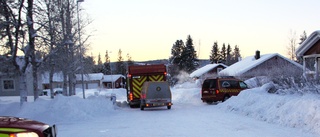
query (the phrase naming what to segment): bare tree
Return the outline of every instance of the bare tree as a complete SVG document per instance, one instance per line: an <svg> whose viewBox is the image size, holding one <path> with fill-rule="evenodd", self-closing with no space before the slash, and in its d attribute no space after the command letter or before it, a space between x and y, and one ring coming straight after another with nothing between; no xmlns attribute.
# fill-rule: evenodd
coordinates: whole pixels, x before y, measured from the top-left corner
<svg viewBox="0 0 320 137"><path fill-rule="evenodd" d="M11 71L15 72L10 74L11 75L19 76L20 78L20 83L26 83L26 70L29 63L28 56L29 51L29 46L25 46L25 36L27 31L25 30L24 23L25 23L21 17L24 15L23 10L25 1L23 0L19 2L4 0L0 1L1 11L1 18L3 21L0 26L1 26L1 39L2 43L5 43L5 45L1 47L8 50L2 51L4 52L3 57L4 63L5 61L7 65L4 67L8 67L13 66L14 69ZM20 97L21 105L22 103L27 101L27 95L26 84L19 84ZM19 47L25 53L25 57L20 59L17 55L17 54ZM21 62L23 63L18 63Z"/></svg>
<svg viewBox="0 0 320 137"><path fill-rule="evenodd" d="M296 32L291 30L289 36L289 43L287 47L288 50L287 53L289 57L289 59L294 60L296 60L295 50L296 50L297 43L297 39Z"/></svg>

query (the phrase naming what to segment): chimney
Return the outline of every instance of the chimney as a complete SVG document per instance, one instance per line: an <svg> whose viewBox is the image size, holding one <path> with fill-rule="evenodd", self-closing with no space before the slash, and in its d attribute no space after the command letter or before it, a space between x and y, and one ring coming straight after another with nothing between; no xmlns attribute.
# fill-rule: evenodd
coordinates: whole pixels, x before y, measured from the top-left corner
<svg viewBox="0 0 320 137"><path fill-rule="evenodd" d="M260 57L260 51L258 49L255 54L255 58L257 61Z"/></svg>

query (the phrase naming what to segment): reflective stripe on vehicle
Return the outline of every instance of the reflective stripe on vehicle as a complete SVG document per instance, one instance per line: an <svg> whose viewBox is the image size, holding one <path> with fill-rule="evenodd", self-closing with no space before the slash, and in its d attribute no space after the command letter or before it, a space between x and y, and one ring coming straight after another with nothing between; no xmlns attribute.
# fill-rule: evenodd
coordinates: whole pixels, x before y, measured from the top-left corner
<svg viewBox="0 0 320 137"><path fill-rule="evenodd" d="M0 128L0 132L23 132L28 130L17 128Z"/></svg>

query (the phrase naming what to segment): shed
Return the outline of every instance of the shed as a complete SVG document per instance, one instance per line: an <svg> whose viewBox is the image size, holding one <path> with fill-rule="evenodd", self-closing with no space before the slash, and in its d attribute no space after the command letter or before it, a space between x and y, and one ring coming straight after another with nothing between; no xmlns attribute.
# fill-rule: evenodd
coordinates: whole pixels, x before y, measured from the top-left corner
<svg viewBox="0 0 320 137"><path fill-rule="evenodd" d="M104 75L104 78L102 82L105 89L106 88L110 89L115 88L125 88L125 82L126 84L125 76L124 76L120 74L117 74L113 75Z"/></svg>
<svg viewBox="0 0 320 137"><path fill-rule="evenodd" d="M297 58L302 60L303 64L303 75L308 79L319 79L320 71L320 30L316 31L314 31L296 50L296 54Z"/></svg>

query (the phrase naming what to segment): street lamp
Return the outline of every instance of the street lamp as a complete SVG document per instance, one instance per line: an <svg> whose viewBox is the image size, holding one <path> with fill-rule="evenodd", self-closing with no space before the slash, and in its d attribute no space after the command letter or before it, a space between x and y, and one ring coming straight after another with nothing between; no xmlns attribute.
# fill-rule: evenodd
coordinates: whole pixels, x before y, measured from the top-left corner
<svg viewBox="0 0 320 137"><path fill-rule="evenodd" d="M81 73L81 81L82 87L83 97L85 100L85 94L84 83L83 64L82 49L81 36L80 31L80 27L79 12L79 2L84 2L84 0L77 0L77 12L78 28L79 43L80 55L81 71L80 69Z"/></svg>
<svg viewBox="0 0 320 137"><path fill-rule="evenodd" d="M111 58L110 56L109 66L110 64L111 77L111 84L112 92L114 87L115 87L114 84L113 74L111 64ZM111 54L112 52L113 51L108 52Z"/></svg>

